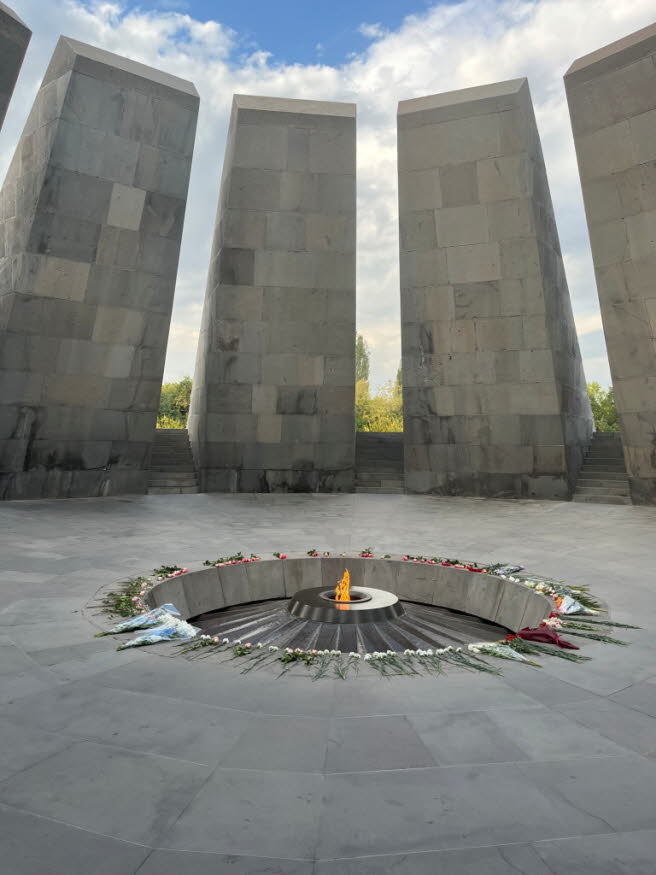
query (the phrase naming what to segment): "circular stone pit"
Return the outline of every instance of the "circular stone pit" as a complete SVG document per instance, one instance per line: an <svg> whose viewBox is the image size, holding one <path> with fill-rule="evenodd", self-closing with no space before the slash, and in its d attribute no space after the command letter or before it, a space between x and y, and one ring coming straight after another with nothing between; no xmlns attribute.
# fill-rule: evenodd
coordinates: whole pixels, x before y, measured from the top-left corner
<svg viewBox="0 0 656 875"><path fill-rule="evenodd" d="M329 639L332 646L364 652L382 649L446 645L499 638L499 632L537 626L551 611L550 599L518 583L494 575L436 563L404 561L402 557L366 558L351 554L312 557L288 554L286 559L261 560L215 566L191 567L189 573L157 583L145 597L149 608L173 602L184 620L191 620L205 631L220 626L227 609L242 605L244 610L230 613L232 634L276 644L298 639L311 647ZM346 569L350 572L352 590L370 595L372 600L337 604L322 597L331 594ZM321 631L322 624L342 632ZM347 632L349 626L360 631ZM277 629L285 629L280 638Z"/></svg>

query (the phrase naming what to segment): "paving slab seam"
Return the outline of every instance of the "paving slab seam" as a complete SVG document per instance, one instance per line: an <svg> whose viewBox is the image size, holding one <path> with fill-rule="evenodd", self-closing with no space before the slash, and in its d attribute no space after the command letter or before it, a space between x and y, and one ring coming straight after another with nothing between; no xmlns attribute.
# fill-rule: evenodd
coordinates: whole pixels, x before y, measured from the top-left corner
<svg viewBox="0 0 656 875"><path fill-rule="evenodd" d="M55 823L85 833L110 839L114 841L129 845L146 848L152 850L151 846L139 842L133 841L109 834L92 830L69 822L58 818L51 817L10 804L0 800L0 809L6 809L30 816L45 821Z"/></svg>
<svg viewBox="0 0 656 875"><path fill-rule="evenodd" d="M324 857L315 859L317 863L390 858L401 856L425 856L446 853L451 853L455 851L471 851L498 848L529 846L537 844L547 844L551 842L572 841L593 837L613 836L617 835L619 831L612 830L607 833L587 833L576 835L526 841L506 842L495 844L488 844L460 846L452 846L430 850L410 850L387 852L379 854L369 854L346 857ZM640 832L644 830L623 830L621 832Z"/></svg>

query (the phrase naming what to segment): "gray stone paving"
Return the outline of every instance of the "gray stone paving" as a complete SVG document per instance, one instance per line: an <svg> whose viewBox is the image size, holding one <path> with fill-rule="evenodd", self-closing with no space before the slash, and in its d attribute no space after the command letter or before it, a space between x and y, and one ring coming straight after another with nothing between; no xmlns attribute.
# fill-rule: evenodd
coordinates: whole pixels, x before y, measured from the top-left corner
<svg viewBox="0 0 656 875"><path fill-rule="evenodd" d="M656 509L642 507L377 495L203 495L9 502L0 506L0 835L5 869L13 875L154 875L216 873L296 875L506 875L509 871L532 875L653 875L656 846L656 664L649 620L656 606L652 567ZM588 646L593 662L577 666L551 659L540 671L509 665L500 679L451 670L445 677L389 680L367 675L346 683L291 675L278 682L267 670L243 676L234 667L209 659L194 663L168 657L168 649L116 653L114 641L94 638L93 613L85 609L100 586L165 562L191 562L231 550L352 550L371 545L379 551L441 552L475 559L516 560L547 574L590 584L619 620L645 624L645 629L620 634L632 647Z"/></svg>

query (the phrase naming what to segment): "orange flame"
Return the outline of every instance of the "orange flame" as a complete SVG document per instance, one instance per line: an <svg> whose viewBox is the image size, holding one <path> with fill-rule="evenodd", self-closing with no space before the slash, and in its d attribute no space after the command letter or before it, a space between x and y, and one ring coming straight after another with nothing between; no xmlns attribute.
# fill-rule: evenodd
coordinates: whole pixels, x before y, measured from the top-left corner
<svg viewBox="0 0 656 875"><path fill-rule="evenodd" d="M350 575L348 570L345 571L342 578L337 584L335 591L335 600L341 602L347 602L351 600L350 593Z"/></svg>

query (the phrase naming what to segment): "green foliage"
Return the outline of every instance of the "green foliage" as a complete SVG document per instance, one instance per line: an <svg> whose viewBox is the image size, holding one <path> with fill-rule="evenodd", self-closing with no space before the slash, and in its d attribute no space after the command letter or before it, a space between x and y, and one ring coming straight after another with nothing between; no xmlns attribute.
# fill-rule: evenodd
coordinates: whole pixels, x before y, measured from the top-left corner
<svg viewBox="0 0 656 875"><path fill-rule="evenodd" d="M403 432L403 426L402 395L400 385L396 382L390 381L384 385L377 395L371 397L369 393L369 385L367 380L361 380L356 383L356 427L358 431L367 432Z"/></svg>
<svg viewBox="0 0 656 875"><path fill-rule="evenodd" d="M114 591L110 592L103 598L102 603L104 609L111 615L117 615L126 618L134 616L141 612L141 609L136 607L133 598L138 596L148 578L141 576L128 580L120 591Z"/></svg>
<svg viewBox="0 0 656 875"><path fill-rule="evenodd" d="M370 348L362 334L358 334L356 340L355 356L356 382L369 380L370 366Z"/></svg>
<svg viewBox="0 0 656 875"><path fill-rule="evenodd" d="M157 428L185 428L189 409L192 386L192 381L190 377L186 376L177 382L164 383L161 390L159 411L157 424Z"/></svg>
<svg viewBox="0 0 656 875"><path fill-rule="evenodd" d="M183 571L182 567L175 565L167 566L169 565L163 565L153 570L153 575L158 576L167 576L174 573L176 571Z"/></svg>
<svg viewBox="0 0 656 875"><path fill-rule="evenodd" d="M613 389L604 390L597 382L592 382L587 384L594 420L596 430L600 432L608 432L619 430L617 409L616 408Z"/></svg>

